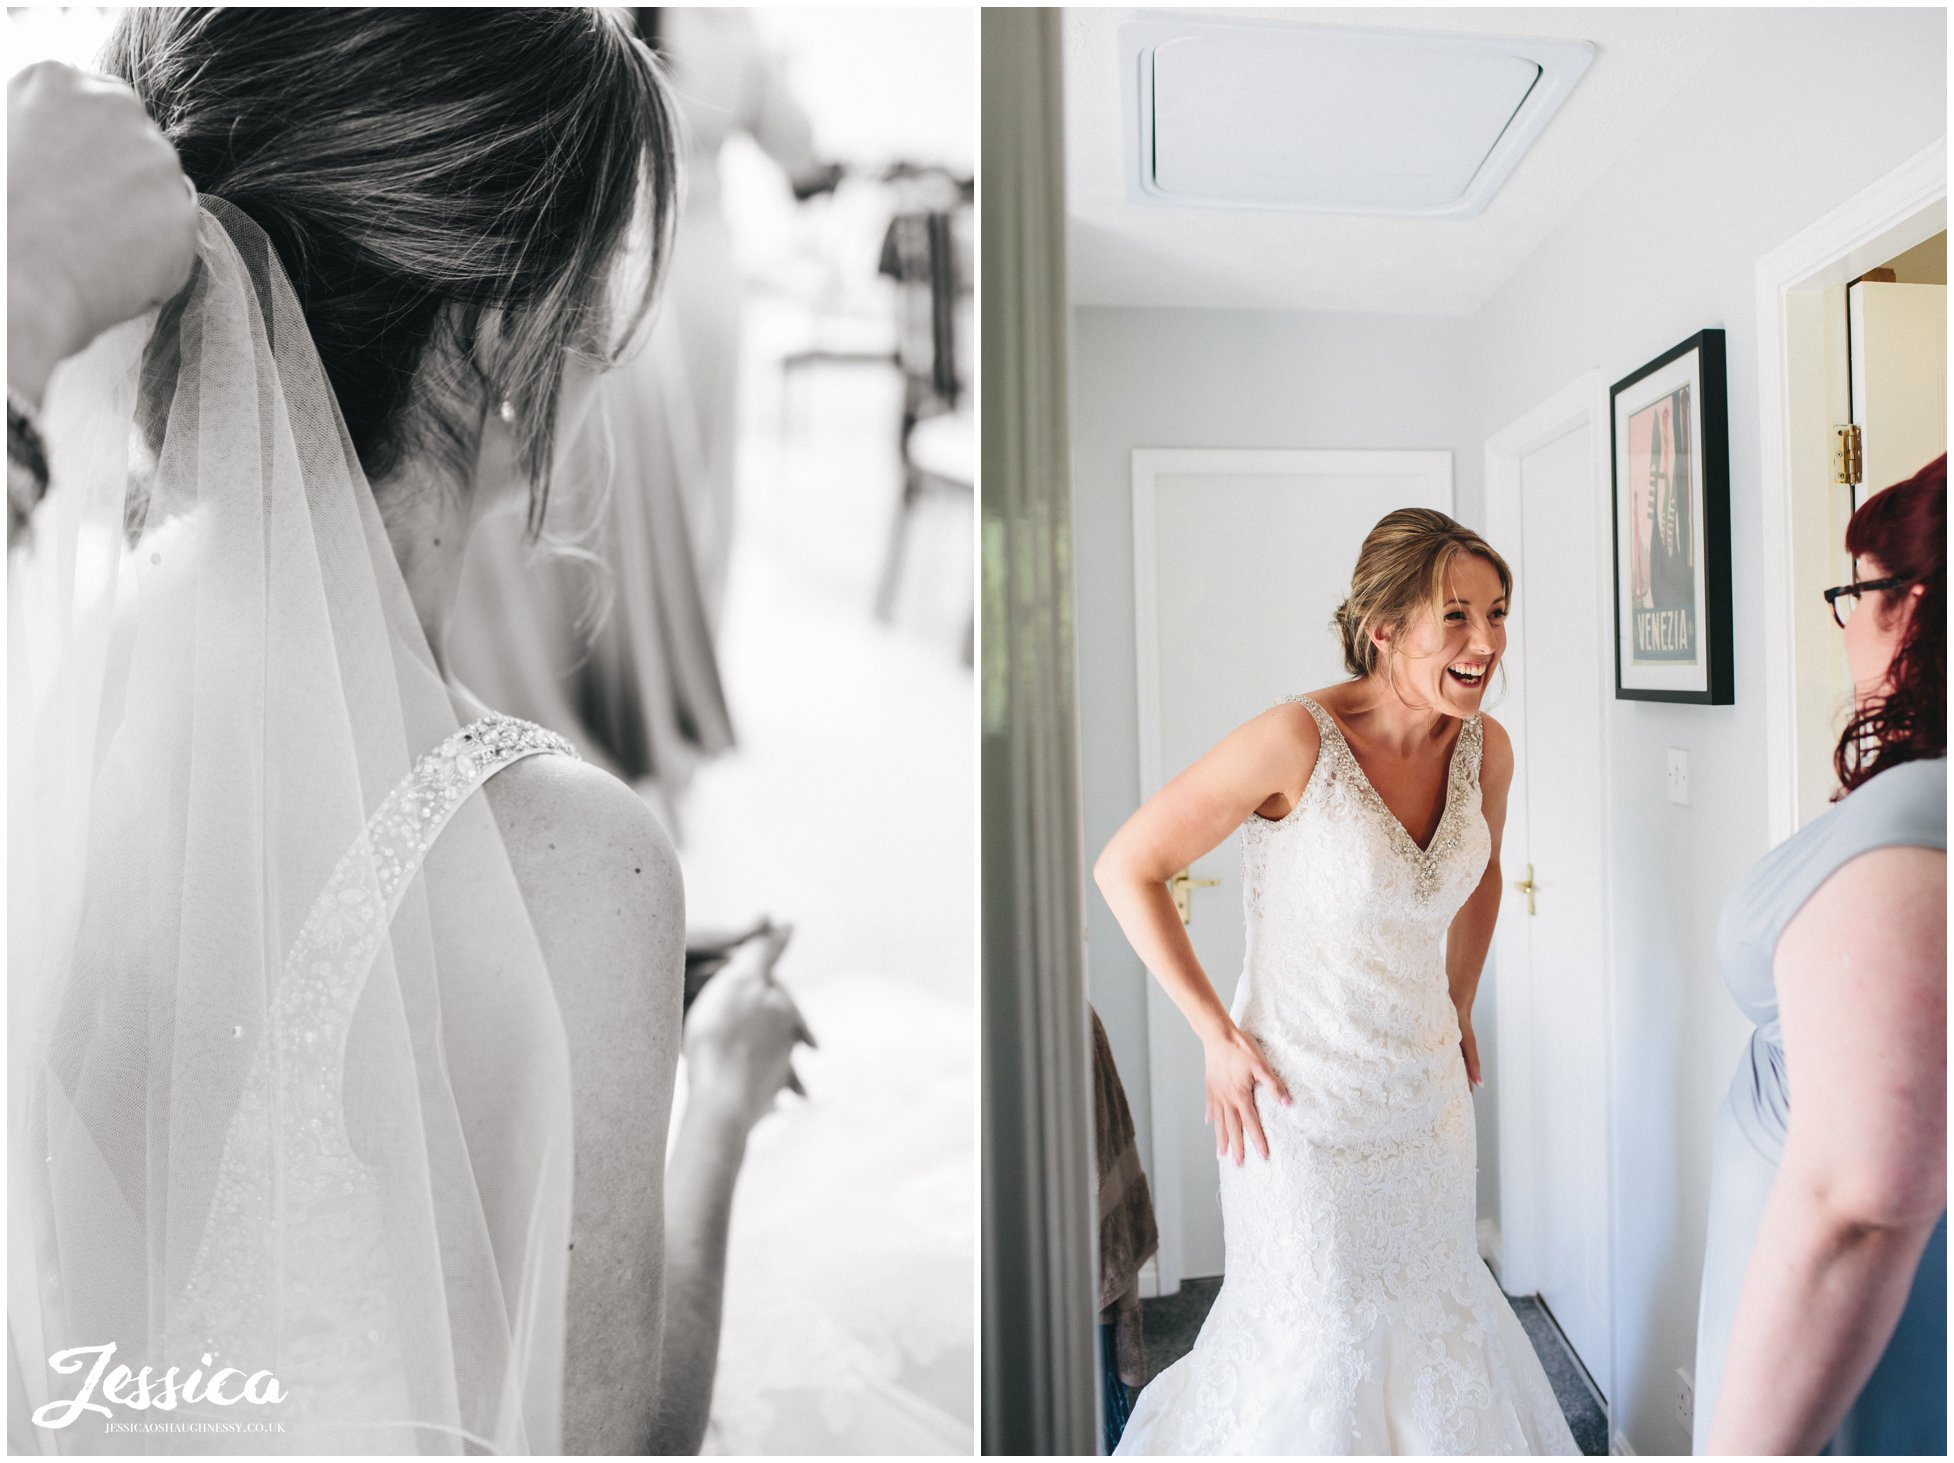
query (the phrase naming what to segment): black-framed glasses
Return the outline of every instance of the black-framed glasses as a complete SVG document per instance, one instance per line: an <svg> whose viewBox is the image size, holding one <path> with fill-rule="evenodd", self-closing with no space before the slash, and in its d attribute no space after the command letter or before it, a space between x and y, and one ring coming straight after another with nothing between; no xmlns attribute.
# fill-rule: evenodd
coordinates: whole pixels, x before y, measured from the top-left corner
<svg viewBox="0 0 1954 1463"><path fill-rule="evenodd" d="M1824 590L1824 597L1838 626L1843 629L1859 603L1859 596L1869 592L1899 588L1912 582L1902 577L1888 577L1869 581L1856 582Z"/></svg>

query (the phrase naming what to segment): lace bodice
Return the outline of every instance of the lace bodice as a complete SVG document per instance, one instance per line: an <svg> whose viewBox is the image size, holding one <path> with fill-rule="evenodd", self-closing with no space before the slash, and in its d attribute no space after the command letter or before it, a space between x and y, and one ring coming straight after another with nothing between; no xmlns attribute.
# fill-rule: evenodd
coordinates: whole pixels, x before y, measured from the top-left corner
<svg viewBox="0 0 1954 1463"><path fill-rule="evenodd" d="M233 1355L265 1347L291 1372L334 1381L292 1392L290 1417L403 1417L413 1414L400 1390L402 1349L415 1344L395 1323L391 1297L400 1284L384 1239L390 1199L356 1149L347 1119L348 1043L362 995L401 901L440 834L470 794L515 761L543 753L577 755L565 738L532 723L493 713L460 729L422 757L381 802L337 864L284 958L276 990L268 991L262 1031L233 1026L231 1038L257 1045L230 1124L209 1219L177 1307L169 1313L166 1355L194 1357L223 1343ZM382 1440L367 1431L346 1440L357 1451L373 1451ZM328 1326L294 1326L291 1314L332 1319Z"/></svg>
<svg viewBox="0 0 1954 1463"><path fill-rule="evenodd" d="M1245 968L1235 996L1235 1019L1260 1035L1276 1036L1302 1061L1337 1064L1347 1053L1363 1051L1376 1060L1436 1052L1459 1041L1443 965L1444 937L1452 919L1477 883L1491 854L1490 834L1480 809L1481 719L1464 722L1451 755L1445 809L1428 846L1420 848L1374 790L1332 717L1310 698L1296 697L1318 723L1321 744L1316 766L1296 806L1280 821L1252 815L1241 830L1247 939Z"/></svg>
<svg viewBox="0 0 1954 1463"><path fill-rule="evenodd" d="M1290 1091L1290 1106L1256 1092L1271 1157L1220 1164L1226 1239L1226 1281L1193 1352L1146 1389L1119 1450L1123 1453L1512 1453L1576 1451L1539 1363L1476 1251L1474 1123L1445 963L1446 931L1488 867L1492 839L1480 807L1481 717L1465 720L1451 755L1444 812L1428 846L1419 848L1369 782L1332 717L1311 698L1296 697L1318 724L1321 751L1298 804L1280 821L1252 816L1242 829L1247 953L1233 1011Z"/></svg>

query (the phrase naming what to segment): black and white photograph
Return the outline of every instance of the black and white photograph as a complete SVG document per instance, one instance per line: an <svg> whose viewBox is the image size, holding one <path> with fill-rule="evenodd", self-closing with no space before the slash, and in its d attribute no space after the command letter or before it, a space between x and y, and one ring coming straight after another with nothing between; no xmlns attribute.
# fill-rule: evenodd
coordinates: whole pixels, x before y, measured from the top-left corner
<svg viewBox="0 0 1954 1463"><path fill-rule="evenodd" d="M977 14L966 8L17 8L9 10L9 1451L99 1452L969 1455L975 1449L975 218Z"/></svg>
<svg viewBox="0 0 1954 1463"><path fill-rule="evenodd" d="M985 9L982 51L984 1452L995 1455L1944 1455L1946 1451L1946 10L1410 7Z"/></svg>

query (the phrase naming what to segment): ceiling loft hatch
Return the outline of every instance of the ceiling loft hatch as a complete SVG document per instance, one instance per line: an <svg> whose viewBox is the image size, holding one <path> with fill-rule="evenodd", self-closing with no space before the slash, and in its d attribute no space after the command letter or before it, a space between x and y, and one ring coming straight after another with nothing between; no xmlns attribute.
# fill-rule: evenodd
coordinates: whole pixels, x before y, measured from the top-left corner
<svg viewBox="0 0 1954 1463"><path fill-rule="evenodd" d="M1121 26L1129 199L1152 204L1463 219L1482 212L1592 60L1595 47L1584 41L1522 39L1184 18L1146 18Z"/></svg>

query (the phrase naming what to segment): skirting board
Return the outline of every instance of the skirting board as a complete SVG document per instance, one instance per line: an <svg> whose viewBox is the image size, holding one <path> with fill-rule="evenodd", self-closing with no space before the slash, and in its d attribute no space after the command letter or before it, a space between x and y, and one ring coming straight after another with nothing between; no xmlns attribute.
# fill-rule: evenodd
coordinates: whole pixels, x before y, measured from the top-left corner
<svg viewBox="0 0 1954 1463"><path fill-rule="evenodd" d="M1629 1444L1623 1434L1617 1432L1612 1435L1610 1449L1611 1455L1628 1456L1635 1456L1635 1451Z"/></svg>

